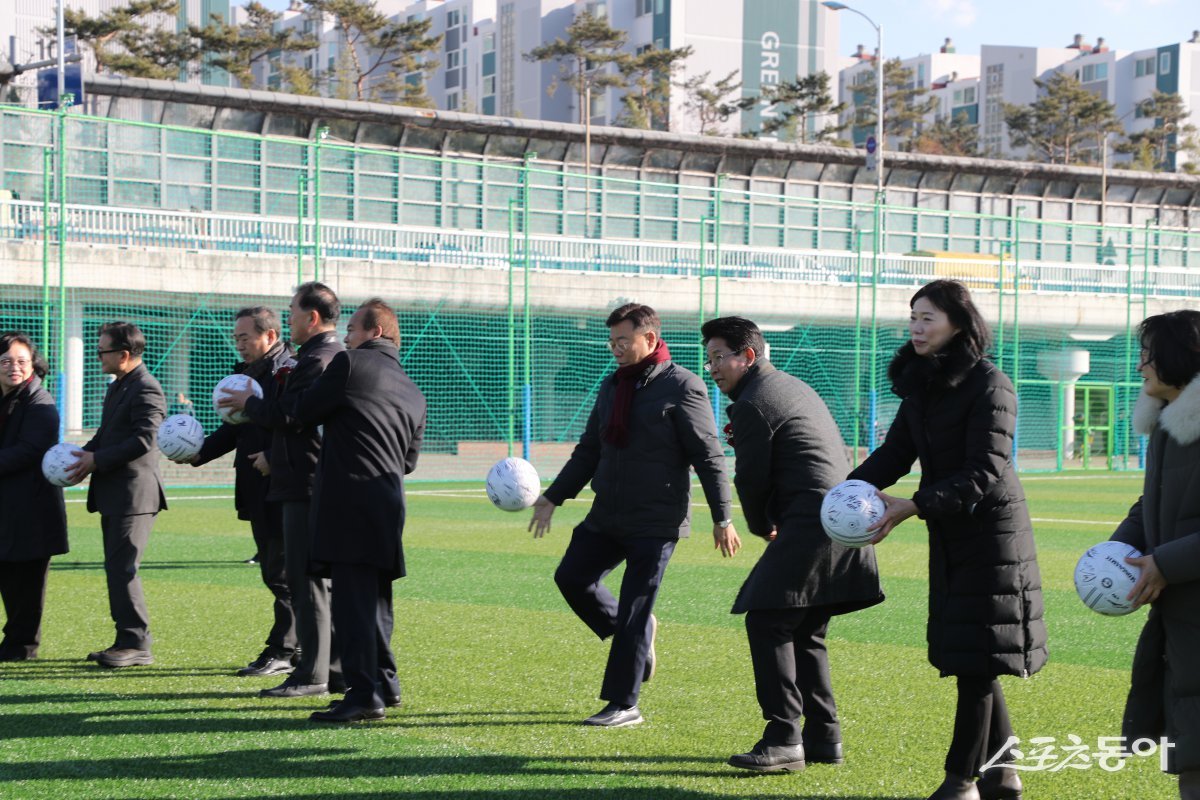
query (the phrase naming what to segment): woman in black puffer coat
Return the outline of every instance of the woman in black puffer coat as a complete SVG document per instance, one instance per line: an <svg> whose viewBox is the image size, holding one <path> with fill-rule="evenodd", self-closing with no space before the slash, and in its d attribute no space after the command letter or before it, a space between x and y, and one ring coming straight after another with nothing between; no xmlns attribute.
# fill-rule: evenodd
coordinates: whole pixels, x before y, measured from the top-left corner
<svg viewBox="0 0 1200 800"><path fill-rule="evenodd" d="M927 631L929 661L944 675L957 677L958 703L951 745L945 763L946 779L929 800L1004 800L1021 797L1021 785L1014 769L995 767L980 771L985 764L1011 762L1011 754L998 752L1008 744L1012 731L998 675L1028 676L1040 670L1047 658L1041 584L1031 523L1022 489L1011 462L1017 402L1011 381L985 357L991 334L962 283L940 279L921 288L911 299L910 338L889 365L889 376L902 403L883 443L849 476L885 489L910 472L915 460L921 463L920 487L910 500L880 493L887 507L877 527L876 543L886 537L893 527L914 514L925 520L929 531L929 612Z"/></svg>

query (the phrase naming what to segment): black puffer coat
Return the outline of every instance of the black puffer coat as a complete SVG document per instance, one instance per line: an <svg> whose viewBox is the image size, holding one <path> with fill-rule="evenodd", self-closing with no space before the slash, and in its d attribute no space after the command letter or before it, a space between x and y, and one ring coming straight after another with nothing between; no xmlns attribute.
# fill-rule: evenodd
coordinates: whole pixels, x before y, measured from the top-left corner
<svg viewBox="0 0 1200 800"><path fill-rule="evenodd" d="M929 530L929 613L927 632L929 661L945 675L994 676L1005 674L1028 676L1038 671L1048 659L1040 576L1032 529L1024 495L1011 462L1016 415L1016 398L1010 380L989 361L974 359L957 338L933 359L917 356L910 343L901 348L888 370L894 390L903 400L883 444L850 476L886 489L909 472L918 458L922 469L920 488L912 498Z"/></svg>

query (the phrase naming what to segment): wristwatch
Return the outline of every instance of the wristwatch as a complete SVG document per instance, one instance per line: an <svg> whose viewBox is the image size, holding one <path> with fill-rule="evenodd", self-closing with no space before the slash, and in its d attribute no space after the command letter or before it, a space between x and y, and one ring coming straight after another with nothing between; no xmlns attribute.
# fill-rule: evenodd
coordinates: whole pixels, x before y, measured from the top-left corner
<svg viewBox="0 0 1200 800"><path fill-rule="evenodd" d="M732 518L723 520L717 522L717 525L722 528L729 527L733 522Z"/></svg>

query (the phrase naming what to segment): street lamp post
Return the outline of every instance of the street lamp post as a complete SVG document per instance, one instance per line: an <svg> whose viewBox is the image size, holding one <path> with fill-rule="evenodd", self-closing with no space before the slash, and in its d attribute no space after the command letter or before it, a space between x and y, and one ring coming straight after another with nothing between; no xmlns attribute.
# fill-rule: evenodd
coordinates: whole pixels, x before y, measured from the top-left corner
<svg viewBox="0 0 1200 800"><path fill-rule="evenodd" d="M843 3L832 0L824 0L821 5L833 11L849 11L863 18L875 29L877 34L876 70L876 151L875 157L877 202L882 202L883 194L884 150L884 65L882 41L882 27L864 13Z"/></svg>

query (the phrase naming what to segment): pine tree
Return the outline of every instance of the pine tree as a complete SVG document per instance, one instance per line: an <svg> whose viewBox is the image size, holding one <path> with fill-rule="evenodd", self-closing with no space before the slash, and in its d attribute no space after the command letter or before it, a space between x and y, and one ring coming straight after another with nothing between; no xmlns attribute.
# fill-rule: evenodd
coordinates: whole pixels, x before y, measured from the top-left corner
<svg viewBox="0 0 1200 800"><path fill-rule="evenodd" d="M710 84L711 72L704 72L676 85L685 91L684 109L698 121L700 135L721 135L725 133L718 126L734 114L751 107L758 102L757 98L738 98L737 94L743 86L742 82L737 80L738 70L734 70L723 78Z"/></svg>
<svg viewBox="0 0 1200 800"><path fill-rule="evenodd" d="M684 63L695 51L690 45L682 48L670 49L651 48L633 56L626 55L618 62L618 68L627 85L627 89L622 99L625 109L621 122L632 128L669 130L670 92L673 75L684 67Z"/></svg>
<svg viewBox="0 0 1200 800"><path fill-rule="evenodd" d="M174 79L194 68L194 63L200 52L200 47L190 34L166 29L152 23L172 21L179 11L178 0L130 0L126 5L114 7L93 17L78 9L68 8L64 10L65 33L76 38L79 44L92 52L98 73L119 73L127 76L161 79ZM42 35L52 38L57 34L53 28L43 28L38 30Z"/></svg>
<svg viewBox="0 0 1200 800"><path fill-rule="evenodd" d="M280 54L314 49L319 45L314 37L301 35L292 28L276 30L276 24L282 17L281 13L271 11L256 0L252 0L245 5L246 21L238 25L227 24L221 15L214 14L207 25L202 28L194 25L189 27L190 33L200 44L210 65L226 71L238 81L243 88L254 86L254 65L265 59L277 58Z"/></svg>
<svg viewBox="0 0 1200 800"><path fill-rule="evenodd" d="M425 92L425 82L433 73L439 64L429 56L442 44L442 35L429 36L432 19L393 22L377 8L374 0L306 0L311 12L329 17L340 34L340 49L348 54L350 65L348 78L353 89L352 98L359 100L388 100L406 105L428 106L430 102ZM415 81L409 78L413 75L419 76Z"/></svg>
<svg viewBox="0 0 1200 800"><path fill-rule="evenodd" d="M762 133L767 134L784 133L778 138L801 143L821 143L833 140L847 125L835 121L845 108L845 103L835 104L830 91L831 80L828 73L822 71L768 88L762 96L768 107L763 116L768 119L762 126ZM808 121L815 117L832 117L835 122L825 126L810 137L808 133Z"/></svg>
<svg viewBox="0 0 1200 800"><path fill-rule="evenodd" d="M960 111L952 120L940 117L933 125L922 130L913 143L912 152L936 155L961 156L978 156L978 125L969 123L965 113Z"/></svg>
<svg viewBox="0 0 1200 800"><path fill-rule="evenodd" d="M1033 79L1043 94L1033 103L1025 106L1004 103L1004 118L1009 131L1011 145L1015 148L1029 147L1033 158L1053 164L1093 163L1099 160L1096 155L1104 145L1104 137L1109 133L1121 131L1112 104L1084 88L1078 79L1066 73L1057 72L1046 79Z"/></svg>
<svg viewBox="0 0 1200 800"><path fill-rule="evenodd" d="M936 97L927 97L929 90L925 87L916 85L912 69L904 67L899 58L884 62L884 82L885 86L883 131L885 141L896 145L899 150L911 150L928 116L937 110L939 103ZM855 127L875 129L877 114L876 76L870 71L854 89L856 113L853 123Z"/></svg>
<svg viewBox="0 0 1200 800"><path fill-rule="evenodd" d="M586 123L590 112L586 98L611 87L622 88L626 86L626 78L619 72L611 72L609 65L619 65L622 58L620 51L627 41L627 33L612 28L606 19L585 10L565 29L567 39L558 38L554 41L537 47L525 54L526 60L539 62L556 61L559 65L559 75L549 88L550 95L554 93L561 81L571 87L577 93L580 125Z"/></svg>
<svg viewBox="0 0 1200 800"><path fill-rule="evenodd" d="M1170 170L1179 153L1186 153L1190 159L1179 168L1193 173L1200 165L1196 163L1200 156L1200 149L1197 142L1197 127L1185 121L1191 116L1179 94L1162 92L1156 90L1150 98L1140 105L1141 116L1155 119L1154 127L1128 136L1126 141L1118 144L1114 148L1115 152L1134 155L1133 164L1138 168L1152 170Z"/></svg>

